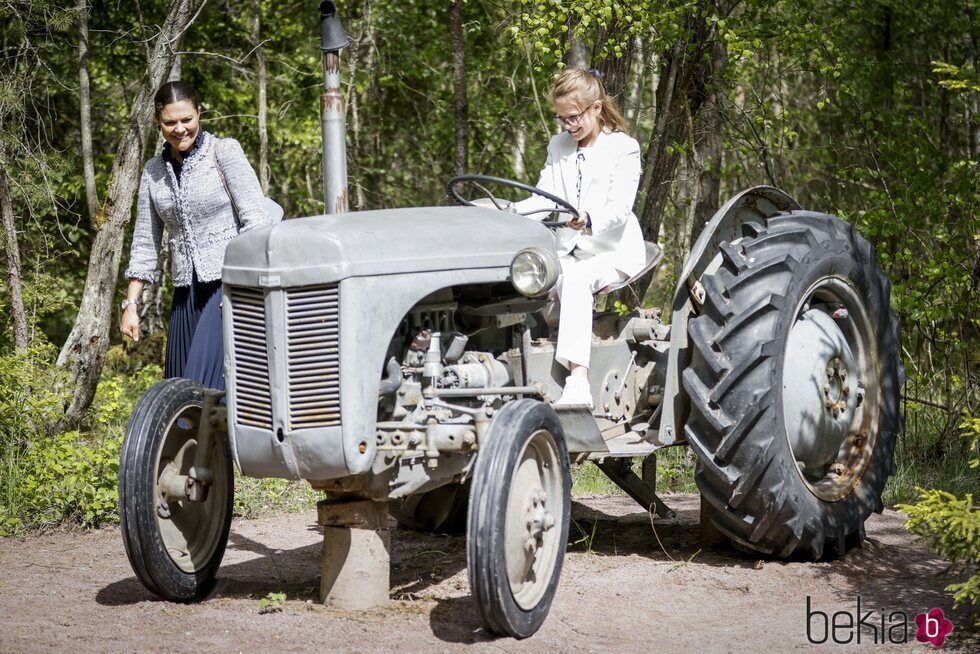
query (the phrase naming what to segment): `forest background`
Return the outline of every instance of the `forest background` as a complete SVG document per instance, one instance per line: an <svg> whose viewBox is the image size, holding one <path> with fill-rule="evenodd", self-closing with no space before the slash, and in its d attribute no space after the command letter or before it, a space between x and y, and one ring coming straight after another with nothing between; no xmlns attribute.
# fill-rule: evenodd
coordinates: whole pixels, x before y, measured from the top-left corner
<svg viewBox="0 0 980 654"><path fill-rule="evenodd" d="M660 241L668 255L660 277L650 286L644 303L665 307L673 279L701 226L728 197L757 183L779 186L809 208L837 215L854 224L876 246L878 261L892 279L892 302L901 320L902 356L908 376L902 404L906 428L898 443L898 472L887 488L887 503L915 501L918 487L945 489L918 528L974 573L980 554L980 523L971 495L978 487L977 455L980 267L980 78L980 24L976 0L664 0L653 2L525 0L354 0L336 3L352 43L343 54L351 209L443 204L446 182L455 172L481 172L534 183L555 126L546 93L559 66L598 67L643 149L644 169L636 210L648 239ZM136 186L143 162L161 148L150 105L153 90L166 79L186 79L202 92L205 129L241 141L268 192L294 217L323 212L319 102L322 89L318 2L308 0L0 0L0 265L0 535L66 522L94 525L115 519L119 444L132 406L141 392L161 376L169 286L146 289L142 341L122 343L116 327ZM235 503L240 514L294 495L283 482L241 483ZM667 478L684 477L685 457L674 457ZM955 518L953 546L935 537ZM938 532L927 518L948 514ZM970 592L980 598L980 574ZM170 267L164 250L159 268Z"/></svg>

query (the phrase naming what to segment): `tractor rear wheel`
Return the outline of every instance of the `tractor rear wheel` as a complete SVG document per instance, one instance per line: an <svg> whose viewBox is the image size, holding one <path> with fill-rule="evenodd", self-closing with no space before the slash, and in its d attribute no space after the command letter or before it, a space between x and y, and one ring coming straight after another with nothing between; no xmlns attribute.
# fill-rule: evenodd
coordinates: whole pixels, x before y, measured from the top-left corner
<svg viewBox="0 0 980 654"><path fill-rule="evenodd" d="M872 511L881 512L883 486L894 470L893 455L900 424L899 393L905 375L898 356L898 322L889 305L890 285L884 273L876 266L873 248L849 224L827 215L798 210L743 226L743 238L720 245L721 266L701 280L705 293L699 316L688 322L693 364L683 373L683 383L692 404L685 435L701 461L695 479L710 509L710 523L740 547L785 558L797 552L817 558L829 552L840 554L864 537L864 523Z"/></svg>

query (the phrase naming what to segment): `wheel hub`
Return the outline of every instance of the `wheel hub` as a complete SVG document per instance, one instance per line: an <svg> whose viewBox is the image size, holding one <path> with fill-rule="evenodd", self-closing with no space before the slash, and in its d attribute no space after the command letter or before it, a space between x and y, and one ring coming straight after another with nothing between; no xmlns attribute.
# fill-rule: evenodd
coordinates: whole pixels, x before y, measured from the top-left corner
<svg viewBox="0 0 980 654"><path fill-rule="evenodd" d="M530 563L533 563L534 557L543 544L543 539L546 532L554 527L556 521L553 515L546 509L547 503L547 494L540 486L529 498L530 501L525 511L526 518L526 535L524 543L524 548Z"/></svg>
<svg viewBox="0 0 980 654"><path fill-rule="evenodd" d="M511 592L517 604L527 610L534 607L546 591L553 567L560 554L557 548L561 537L561 519L562 478L552 438L545 430L539 430L532 435L522 454L511 480L505 522L506 569Z"/></svg>
<svg viewBox="0 0 980 654"><path fill-rule="evenodd" d="M841 359L834 357L826 369L827 382L823 386L825 399L824 404L827 411L831 413L834 418L838 418L847 409L848 399L852 390L847 384L847 367Z"/></svg>
<svg viewBox="0 0 980 654"><path fill-rule="evenodd" d="M864 404L866 383L877 384L870 324L866 313L851 287L843 280L827 278L813 286L807 294L799 316L790 329L786 344L782 375L782 409L787 438L800 473L812 492L827 501L840 499L850 492L869 456L871 445L867 438L877 418L877 410Z"/></svg>
<svg viewBox="0 0 980 654"><path fill-rule="evenodd" d="M232 490L223 482L229 461L223 457L224 450L217 448L213 450L208 481L197 479L193 467L197 445L197 430L201 419L199 406L192 405L180 410L165 429L165 436L156 462L155 501L156 521L162 543L174 564L185 573L194 573L209 561L221 538L220 526L225 517L223 501Z"/></svg>

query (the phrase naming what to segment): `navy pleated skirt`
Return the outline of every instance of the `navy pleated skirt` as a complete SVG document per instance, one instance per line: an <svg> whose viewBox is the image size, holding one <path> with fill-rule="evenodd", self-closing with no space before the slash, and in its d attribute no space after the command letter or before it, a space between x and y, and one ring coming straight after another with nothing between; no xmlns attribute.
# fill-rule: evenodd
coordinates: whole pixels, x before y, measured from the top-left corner
<svg viewBox="0 0 980 654"><path fill-rule="evenodd" d="M194 270L191 286L175 287L169 323L168 339L165 360L165 378L182 377L200 382L204 387L224 390L223 363L223 346L221 312L221 281L200 282Z"/></svg>

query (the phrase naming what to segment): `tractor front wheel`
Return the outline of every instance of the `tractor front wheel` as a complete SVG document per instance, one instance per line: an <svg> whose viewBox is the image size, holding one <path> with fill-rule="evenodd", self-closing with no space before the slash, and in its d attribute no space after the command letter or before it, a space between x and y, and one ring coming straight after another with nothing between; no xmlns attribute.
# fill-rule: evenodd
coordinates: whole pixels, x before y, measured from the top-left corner
<svg viewBox="0 0 980 654"><path fill-rule="evenodd" d="M467 523L467 554L470 585L481 619L489 632L521 639L533 635L545 620L557 587L568 539L571 482L567 449L557 415L550 406L535 400L525 399L508 403L495 417L481 442L472 482Z"/></svg>
<svg viewBox="0 0 980 654"><path fill-rule="evenodd" d="M211 478L204 501L192 501L180 493L181 482L189 476L196 455L198 430L203 419L203 392L199 383L184 379L166 379L153 386L139 399L129 422L122 449L119 474L119 506L122 536L129 560L139 580L151 591L169 600L186 601L199 598L210 590L226 547L233 509L233 466L227 437L212 432L208 457Z"/></svg>

